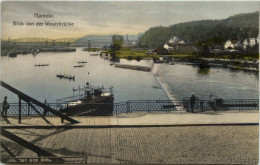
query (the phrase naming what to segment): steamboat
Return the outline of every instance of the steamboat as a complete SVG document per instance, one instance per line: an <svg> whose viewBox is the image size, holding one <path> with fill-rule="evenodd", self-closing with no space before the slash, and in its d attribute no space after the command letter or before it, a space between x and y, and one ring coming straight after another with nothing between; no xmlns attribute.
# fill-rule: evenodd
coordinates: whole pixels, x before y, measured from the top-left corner
<svg viewBox="0 0 260 165"><path fill-rule="evenodd" d="M60 111L70 116L104 116L113 115L113 105L114 97L112 91L112 87L108 88L100 87L96 87L92 86L87 81L86 85L82 88L78 87L78 89L73 89L73 96L68 97L60 99L56 101L60 106ZM76 91L77 95L74 95Z"/></svg>

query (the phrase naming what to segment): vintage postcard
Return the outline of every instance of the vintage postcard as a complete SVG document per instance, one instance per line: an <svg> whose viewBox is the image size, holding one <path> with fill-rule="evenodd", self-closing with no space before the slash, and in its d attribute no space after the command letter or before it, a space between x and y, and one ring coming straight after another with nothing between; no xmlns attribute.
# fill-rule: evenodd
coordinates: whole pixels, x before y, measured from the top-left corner
<svg viewBox="0 0 260 165"><path fill-rule="evenodd" d="M53 163L57 164L100 163L106 164L117 163L150 164L154 163L165 164L258 164L259 160L259 7L259 1L57 1L1 1L1 72L0 76L1 144L1 164L21 163L32 164Z"/></svg>

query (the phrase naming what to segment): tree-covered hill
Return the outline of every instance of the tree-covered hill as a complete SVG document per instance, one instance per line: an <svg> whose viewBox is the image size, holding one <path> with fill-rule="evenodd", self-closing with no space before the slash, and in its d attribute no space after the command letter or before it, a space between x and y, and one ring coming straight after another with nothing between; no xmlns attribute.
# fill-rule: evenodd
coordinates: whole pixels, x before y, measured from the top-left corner
<svg viewBox="0 0 260 165"><path fill-rule="evenodd" d="M223 42L229 39L242 39L252 37L257 37L259 29L259 12L253 12L255 13L244 14L240 14L232 16L226 19L220 20L207 20L195 21L183 23L172 25L168 27L155 27L151 28L142 35L139 39L139 45L143 47L149 47L154 48L159 46L163 44L168 41L171 37L176 36L183 39L187 41L195 42L200 41L207 41L212 39L216 39L220 42L224 43Z"/></svg>

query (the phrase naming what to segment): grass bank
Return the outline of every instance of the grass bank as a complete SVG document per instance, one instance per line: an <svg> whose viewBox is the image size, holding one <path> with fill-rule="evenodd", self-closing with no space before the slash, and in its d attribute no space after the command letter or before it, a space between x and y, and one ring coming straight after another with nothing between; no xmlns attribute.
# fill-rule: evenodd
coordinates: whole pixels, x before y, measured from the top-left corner
<svg viewBox="0 0 260 165"><path fill-rule="evenodd" d="M120 49L122 50L116 51L116 57L121 58L125 58L130 60L134 59L139 60L147 58L160 58L158 57L160 56L156 55L147 54L147 50L132 50L129 48L124 48Z"/></svg>

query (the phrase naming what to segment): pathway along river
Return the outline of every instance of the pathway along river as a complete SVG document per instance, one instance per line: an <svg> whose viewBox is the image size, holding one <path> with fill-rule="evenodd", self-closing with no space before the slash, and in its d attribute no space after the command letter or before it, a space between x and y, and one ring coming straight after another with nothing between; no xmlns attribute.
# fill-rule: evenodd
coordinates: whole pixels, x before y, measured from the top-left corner
<svg viewBox="0 0 260 165"><path fill-rule="evenodd" d="M72 88L82 87L87 81L93 85L97 85L107 87L113 86L113 92L115 96L115 102L121 102L131 100L164 100L168 99L160 84L151 72L146 72L119 68L115 68L114 65L110 65L110 61L104 59L98 56L91 56L89 52L82 51L78 47L76 52L56 53L40 53L35 56L31 55L19 55L15 58L1 57L1 80L7 83L30 96L42 102L46 99L48 103L55 103L57 99L72 96ZM201 98L208 99L210 94L216 95L223 98L234 99L259 99L258 73L239 71L234 71L224 68L212 68L208 71L201 72L196 66L177 64L176 65L156 64L153 71L154 75L164 82L176 99L181 99L184 97L189 97L192 92ZM0 100L2 103L4 96L8 96L8 103L17 103L19 97L0 86ZM121 59L119 63L147 66L152 64L152 60L143 60L139 62L133 60L131 61ZM71 81L64 79L60 79L55 76L59 73L71 75L75 75L75 81ZM84 68L73 68L80 61L87 61ZM49 64L49 66L39 67L35 67L36 64Z"/></svg>

